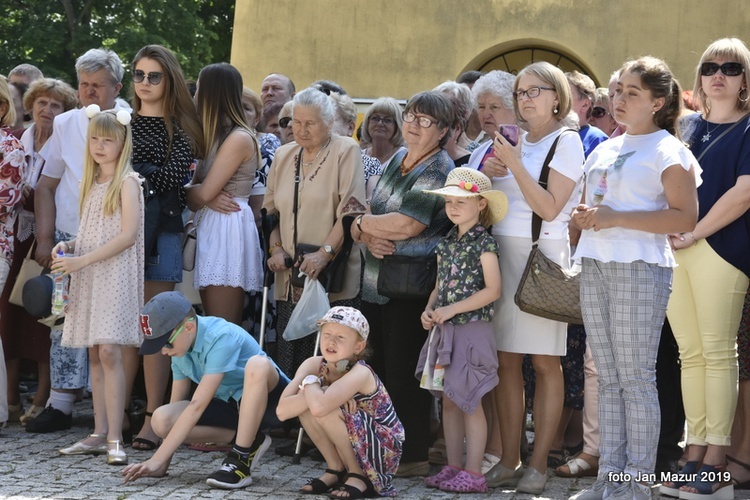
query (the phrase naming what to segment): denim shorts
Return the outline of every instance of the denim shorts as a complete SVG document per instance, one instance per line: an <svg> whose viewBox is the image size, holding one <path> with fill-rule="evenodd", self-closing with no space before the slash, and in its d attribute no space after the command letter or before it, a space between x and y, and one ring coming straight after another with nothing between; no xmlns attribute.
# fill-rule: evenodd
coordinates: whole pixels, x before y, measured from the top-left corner
<svg viewBox="0 0 750 500"><path fill-rule="evenodd" d="M159 233L157 237L156 245L157 249L157 255L146 256L146 264L144 277L145 281L152 281L173 282L177 283L182 281L182 233Z"/></svg>

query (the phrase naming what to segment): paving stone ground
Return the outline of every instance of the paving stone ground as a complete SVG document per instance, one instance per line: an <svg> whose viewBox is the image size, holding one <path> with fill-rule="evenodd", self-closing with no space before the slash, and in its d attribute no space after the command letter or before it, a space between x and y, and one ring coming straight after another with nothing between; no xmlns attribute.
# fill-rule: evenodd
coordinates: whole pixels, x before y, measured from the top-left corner
<svg viewBox="0 0 750 500"><path fill-rule="evenodd" d="M224 455L216 452L196 452L183 447L177 451L170 467L168 476L164 478L146 478L124 485L119 474L120 468L106 465L104 456L88 456L74 457L58 455L57 450L85 437L93 428L93 411L90 398L76 405L72 430L47 434L29 434L18 423L0 431L0 499L142 499L146 500L167 499L187 500L208 499L311 499L315 497L298 493L298 488L310 477L318 477L324 468L323 464L304 457L299 465L292 464L290 458L277 456L272 449L290 440L276 440L253 475L254 483L243 490L229 491L210 488L205 481L207 476L219 466ZM421 478L396 479L395 484L399 492L399 498L449 500L480 498L529 499L533 498L562 500L593 483L593 478L574 480L551 476L543 495L537 497L499 489L491 490L489 495L463 495L442 492L424 487ZM130 463L147 459L152 453L128 449ZM737 491L734 498L750 500L750 492Z"/></svg>

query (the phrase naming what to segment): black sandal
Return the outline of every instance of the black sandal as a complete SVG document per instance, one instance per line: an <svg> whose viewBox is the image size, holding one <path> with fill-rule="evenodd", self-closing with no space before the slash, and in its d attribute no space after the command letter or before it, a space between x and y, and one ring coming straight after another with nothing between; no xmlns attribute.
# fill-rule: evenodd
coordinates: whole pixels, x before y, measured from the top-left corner
<svg viewBox="0 0 750 500"><path fill-rule="evenodd" d="M342 499L340 498L348 499L371 498L377 496L371 481L366 477L362 475L353 473L349 473L344 476L343 482L335 489L328 493L328 497L332 499ZM362 481L365 485L365 490L363 491L356 487L345 483L347 479L354 478ZM346 497L342 496L334 495L333 492L345 492L349 494Z"/></svg>
<svg viewBox="0 0 750 500"><path fill-rule="evenodd" d="M145 451L153 451L159 446L160 442L155 442L148 439L139 437L135 437L132 441L131 446L134 450ZM153 412L144 412L144 418L153 416ZM132 445L137 444L142 445L137 447L136 447Z"/></svg>
<svg viewBox="0 0 750 500"><path fill-rule="evenodd" d="M325 469L325 473L337 476L337 480L333 485L328 485L319 478L312 478L302 487L309 485L313 488L310 490L305 490L301 488L299 491L304 494L323 494L338 486L347 474L346 468L339 471L331 469Z"/></svg>
<svg viewBox="0 0 750 500"><path fill-rule="evenodd" d="M742 490L746 490L750 489L750 480L748 480L741 482L737 479L733 478L732 482L734 486L734 489ZM726 455L726 460L733 463L750 472L750 464L745 463L733 457Z"/></svg>

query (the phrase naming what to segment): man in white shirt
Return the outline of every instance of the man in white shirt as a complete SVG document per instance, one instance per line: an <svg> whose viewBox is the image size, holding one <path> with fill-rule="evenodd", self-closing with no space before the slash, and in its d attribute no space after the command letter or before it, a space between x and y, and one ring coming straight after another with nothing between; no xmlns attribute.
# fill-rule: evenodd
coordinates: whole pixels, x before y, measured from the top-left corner
<svg viewBox="0 0 750 500"><path fill-rule="evenodd" d="M37 229L37 246L35 258L39 264L46 268L50 266L52 248L56 242L75 238L79 224L78 209L79 185L82 176L89 120L85 112L86 105L97 104L103 110L115 108L124 72L122 61L114 52L104 49L91 49L77 59L78 91L81 108L68 111L57 116L54 121L52 135L40 152L45 161L43 172L37 184L35 196L35 210ZM61 347L62 325L51 329L50 369L51 385L50 397L44 411L25 426L28 432L49 432L71 428L72 409L76 391L87 386L88 366L87 350Z"/></svg>

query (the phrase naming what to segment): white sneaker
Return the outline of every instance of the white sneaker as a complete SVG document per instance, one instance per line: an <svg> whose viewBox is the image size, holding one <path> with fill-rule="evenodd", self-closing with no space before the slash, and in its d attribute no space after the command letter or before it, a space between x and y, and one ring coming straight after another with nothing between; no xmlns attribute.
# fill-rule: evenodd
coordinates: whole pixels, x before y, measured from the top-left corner
<svg viewBox="0 0 750 500"><path fill-rule="evenodd" d="M500 462L501 458L491 454L485 452L483 459L481 467L481 473L484 475L498 463Z"/></svg>
<svg viewBox="0 0 750 500"><path fill-rule="evenodd" d="M591 488L582 491L570 497L569 500L601 500L610 496L620 485L612 482L600 479L593 484Z"/></svg>

